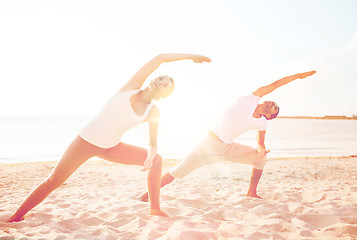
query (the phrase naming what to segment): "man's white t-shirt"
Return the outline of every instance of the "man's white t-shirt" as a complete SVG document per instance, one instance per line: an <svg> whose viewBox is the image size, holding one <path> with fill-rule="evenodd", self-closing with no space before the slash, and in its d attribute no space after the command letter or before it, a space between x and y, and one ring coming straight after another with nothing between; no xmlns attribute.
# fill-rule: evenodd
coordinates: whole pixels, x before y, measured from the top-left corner
<svg viewBox="0 0 357 240"><path fill-rule="evenodd" d="M250 94L252 95L245 96L238 98L236 102L227 110L220 121L212 128L212 132L213 132L224 142L229 144L233 142L238 136L249 130L256 130L261 131L266 130L267 126L267 119L263 116L260 118L255 118L252 116L261 98L257 96Z"/></svg>

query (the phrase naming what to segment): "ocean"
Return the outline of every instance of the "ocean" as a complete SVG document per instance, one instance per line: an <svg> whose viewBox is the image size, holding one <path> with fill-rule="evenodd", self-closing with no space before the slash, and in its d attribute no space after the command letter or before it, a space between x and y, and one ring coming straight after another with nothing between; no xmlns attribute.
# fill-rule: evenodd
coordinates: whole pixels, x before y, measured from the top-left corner
<svg viewBox="0 0 357 240"><path fill-rule="evenodd" d="M357 155L357 121L351 120L300 119L276 119L269 122L266 138L266 147L271 150L267 158L313 157L323 157L346 156ZM90 119L85 117L0 117L0 163L30 162L37 161L57 161L72 140ZM204 135L202 132L187 132L184 127L173 128L165 125L160 129L158 142L159 146L159 152L164 159L180 159L190 152L191 150ZM135 128L123 136L123 141L146 148L148 139L147 126L143 125ZM248 145L255 146L256 131L250 131L239 137L236 141Z"/></svg>

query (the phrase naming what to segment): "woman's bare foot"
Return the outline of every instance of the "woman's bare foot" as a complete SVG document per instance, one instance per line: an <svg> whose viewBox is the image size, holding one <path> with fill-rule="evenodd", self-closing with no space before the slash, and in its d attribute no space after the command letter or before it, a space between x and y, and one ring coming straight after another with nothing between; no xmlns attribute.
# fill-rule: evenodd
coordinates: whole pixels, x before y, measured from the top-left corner
<svg viewBox="0 0 357 240"><path fill-rule="evenodd" d="M150 215L160 216L165 217L170 217L160 209L150 209L149 214Z"/></svg>
<svg viewBox="0 0 357 240"><path fill-rule="evenodd" d="M139 200L144 202L148 202L148 193L143 194L142 196L140 196Z"/></svg>

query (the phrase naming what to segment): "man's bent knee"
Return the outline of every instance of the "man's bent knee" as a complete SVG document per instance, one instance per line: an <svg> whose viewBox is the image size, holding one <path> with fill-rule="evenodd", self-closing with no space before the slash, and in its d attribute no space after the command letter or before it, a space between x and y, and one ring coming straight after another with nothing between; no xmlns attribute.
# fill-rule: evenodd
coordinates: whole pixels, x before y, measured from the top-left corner
<svg viewBox="0 0 357 240"><path fill-rule="evenodd" d="M252 167L259 170L263 170L266 164L267 160L266 156L263 157L255 159L257 160L252 164L254 166Z"/></svg>

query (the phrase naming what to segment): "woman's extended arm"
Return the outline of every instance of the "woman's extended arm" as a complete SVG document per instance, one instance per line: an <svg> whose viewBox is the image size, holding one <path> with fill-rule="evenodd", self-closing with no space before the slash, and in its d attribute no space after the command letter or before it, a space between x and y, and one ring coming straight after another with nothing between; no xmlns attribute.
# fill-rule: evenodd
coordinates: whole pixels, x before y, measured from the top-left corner
<svg viewBox="0 0 357 240"><path fill-rule="evenodd" d="M274 82L268 85L261 87L255 91L254 90L253 95L260 97L262 97L270 93L276 89L290 82L300 78L301 79L305 78L312 75L316 73L316 71L310 71L308 72L300 73L293 75L285 77Z"/></svg>
<svg viewBox="0 0 357 240"><path fill-rule="evenodd" d="M158 129L159 123L160 113L159 109L155 106L150 110L149 116L148 114L147 120L149 125L149 144L147 156L146 160L145 160L143 169L140 171L145 171L151 168L153 163L153 161L157 153L157 143Z"/></svg>
<svg viewBox="0 0 357 240"><path fill-rule="evenodd" d="M168 53L166 54L160 54L148 62L136 72L132 78L119 90L122 91L127 91L135 89L140 89L144 83L147 77L159 67L162 63L166 62L170 62L182 60L191 60L197 63L209 62L212 60L209 58L201 55L191 54Z"/></svg>

